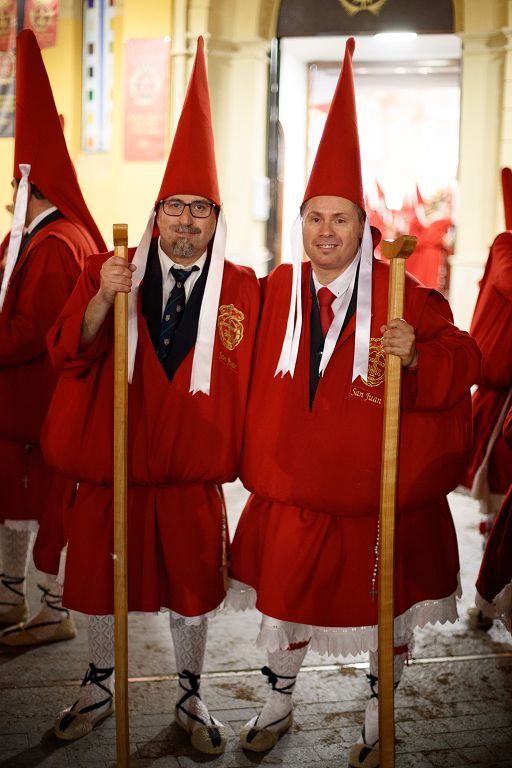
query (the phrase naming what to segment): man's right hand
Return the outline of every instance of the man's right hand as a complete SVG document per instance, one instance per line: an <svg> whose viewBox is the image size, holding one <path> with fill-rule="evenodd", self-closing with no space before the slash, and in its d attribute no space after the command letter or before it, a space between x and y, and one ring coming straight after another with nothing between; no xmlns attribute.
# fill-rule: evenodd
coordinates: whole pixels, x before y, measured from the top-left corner
<svg viewBox="0 0 512 768"><path fill-rule="evenodd" d="M114 303L116 293L121 292L130 293L132 285L132 273L136 270L136 266L117 256L112 256L103 263L100 274L100 286L98 294L103 301L110 306Z"/></svg>
<svg viewBox="0 0 512 768"><path fill-rule="evenodd" d="M81 334L81 343L87 345L92 343L111 308L114 304L116 293L130 293L132 286L132 273L136 270L136 266L119 257L112 256L103 263L100 274L100 287L87 306L82 323Z"/></svg>

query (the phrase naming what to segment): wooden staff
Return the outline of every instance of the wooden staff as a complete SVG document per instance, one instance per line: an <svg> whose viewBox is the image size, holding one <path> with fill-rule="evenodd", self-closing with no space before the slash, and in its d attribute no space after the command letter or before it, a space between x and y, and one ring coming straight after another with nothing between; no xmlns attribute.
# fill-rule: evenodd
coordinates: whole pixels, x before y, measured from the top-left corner
<svg viewBox="0 0 512 768"><path fill-rule="evenodd" d="M389 353L386 357L384 418L379 525L378 622L378 691L379 713L379 764L381 768L395 768L394 686L394 559L395 515L400 415L401 358ZM417 239L411 236L403 236L393 241L382 241L381 246L382 255L390 261L390 272L388 302L388 321L403 317L405 277L405 261L414 251Z"/></svg>
<svg viewBox="0 0 512 768"><path fill-rule="evenodd" d="M115 300L114 398L114 481L113 494L114 516L114 605L115 627L115 695L117 764L118 768L128 768L129 764L128 680L128 598L127 575L127 445L128 410L127 341L128 293L116 293ZM126 224L113 224L114 255L128 260L128 229Z"/></svg>

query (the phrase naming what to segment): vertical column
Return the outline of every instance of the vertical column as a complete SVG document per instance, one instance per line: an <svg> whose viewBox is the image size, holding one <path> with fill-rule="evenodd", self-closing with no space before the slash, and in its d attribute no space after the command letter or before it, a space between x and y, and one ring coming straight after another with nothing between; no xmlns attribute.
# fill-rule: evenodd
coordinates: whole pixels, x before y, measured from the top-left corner
<svg viewBox="0 0 512 768"><path fill-rule="evenodd" d="M181 111L186 90L188 49L187 42L187 0L174 0L173 5L171 46L171 78L170 131L171 140L174 135Z"/></svg>
<svg viewBox="0 0 512 768"><path fill-rule="evenodd" d="M498 189L497 198L497 207L495 220L496 228L496 232L502 232L505 227L499 170L505 166L512 167L512 27L502 28L502 32L505 37L504 48L504 71L503 90L502 109L501 132L499 148L499 166L496 181Z"/></svg>
<svg viewBox="0 0 512 768"><path fill-rule="evenodd" d="M269 54L270 42L252 38L239 41L233 45L217 38L210 41L209 71L212 88L212 103L217 155L221 188L228 224L227 256L234 262L251 266L260 275L266 274L270 255L266 246L266 227L269 211L269 186L267 174L267 145Z"/></svg>
<svg viewBox="0 0 512 768"><path fill-rule="evenodd" d="M505 58L504 37L501 32L465 33L461 35L463 42L459 190L457 205L457 232L455 253L451 260L450 299L456 323L465 329L469 326L478 290L478 283L487 257L488 249L496 233L496 212L498 204L498 174L502 117L503 81Z"/></svg>

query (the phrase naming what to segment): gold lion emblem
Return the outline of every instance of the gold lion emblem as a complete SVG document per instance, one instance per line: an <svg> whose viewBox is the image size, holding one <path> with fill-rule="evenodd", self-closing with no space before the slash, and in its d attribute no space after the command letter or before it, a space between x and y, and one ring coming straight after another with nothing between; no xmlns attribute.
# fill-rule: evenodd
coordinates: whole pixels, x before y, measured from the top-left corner
<svg viewBox="0 0 512 768"><path fill-rule="evenodd" d="M245 317L244 313L232 304L219 306L218 321L218 328L221 341L225 348L231 351L237 347L243 339L244 331L243 321Z"/></svg>
<svg viewBox="0 0 512 768"><path fill-rule="evenodd" d="M340 3L349 16L365 10L377 15L382 7L388 0L340 0Z"/></svg>
<svg viewBox="0 0 512 768"><path fill-rule="evenodd" d="M364 384L369 387L376 387L380 385L384 382L385 372L385 354L382 345L382 337L380 338L371 338L370 341L369 362L368 369L368 380L362 379Z"/></svg>

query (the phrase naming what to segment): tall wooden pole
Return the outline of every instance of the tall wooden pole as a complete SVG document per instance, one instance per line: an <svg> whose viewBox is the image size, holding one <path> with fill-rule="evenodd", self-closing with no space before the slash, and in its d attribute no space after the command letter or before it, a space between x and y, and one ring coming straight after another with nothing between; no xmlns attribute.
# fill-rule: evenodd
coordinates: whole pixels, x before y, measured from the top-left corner
<svg viewBox="0 0 512 768"><path fill-rule="evenodd" d="M115 326L114 391L114 481L113 494L114 516L114 606L115 628L115 695L117 763L118 768L128 768L129 764L128 680L128 596L127 573L127 459L128 397L127 356L128 347L127 343L128 293L117 293L115 299ZM114 255L125 259L128 259L128 229L126 224L113 225Z"/></svg>
<svg viewBox="0 0 512 768"><path fill-rule="evenodd" d="M397 355L386 355L384 419L379 526L378 619L378 687L379 715L379 768L395 768L394 683L394 563L395 517L399 441L401 374L401 360ZM388 321L403 317L405 278L405 261L415 249L416 237L403 236L392 242L383 241L381 245L382 254L390 261L390 273L388 303Z"/></svg>

